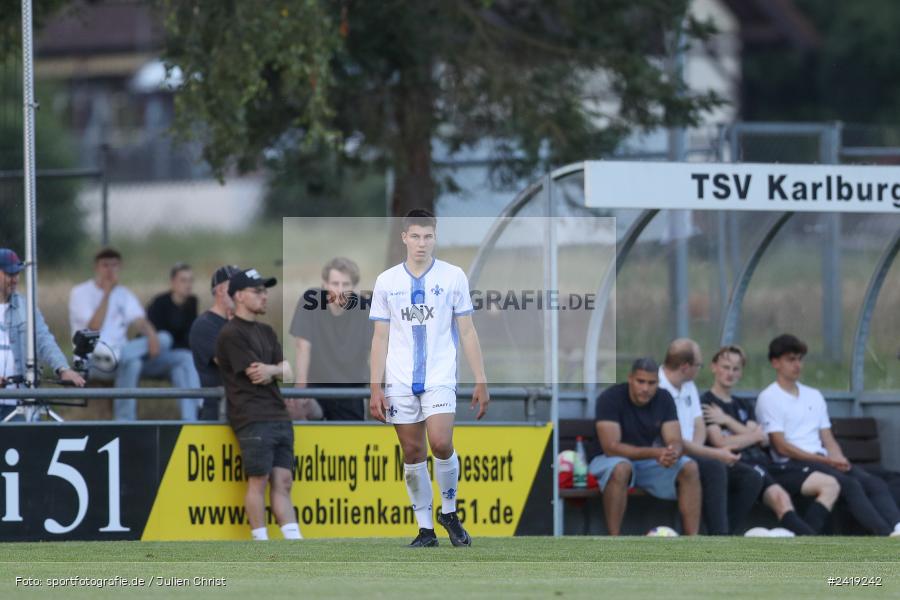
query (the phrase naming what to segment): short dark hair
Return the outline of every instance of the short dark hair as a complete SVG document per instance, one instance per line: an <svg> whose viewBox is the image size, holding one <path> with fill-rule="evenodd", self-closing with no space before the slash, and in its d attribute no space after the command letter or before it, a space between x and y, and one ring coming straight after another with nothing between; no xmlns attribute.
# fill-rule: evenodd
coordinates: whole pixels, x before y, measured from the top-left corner
<svg viewBox="0 0 900 600"><path fill-rule="evenodd" d="M746 366L746 354L740 346L734 345L727 345L719 348L719 349L713 356L711 362L716 364L722 356L726 354L735 354L739 356L742 366Z"/></svg>
<svg viewBox="0 0 900 600"><path fill-rule="evenodd" d="M802 356L806 355L808 351L807 345L797 337L791 334L782 334L773 339L769 344L768 359L771 360L789 354L798 354Z"/></svg>
<svg viewBox="0 0 900 600"><path fill-rule="evenodd" d="M657 373L659 370L659 364L651 357L640 357L633 362L631 367L630 374L632 374L639 370L653 373Z"/></svg>
<svg viewBox="0 0 900 600"><path fill-rule="evenodd" d="M94 257L94 263L98 262L103 259L113 259L122 260L122 256L120 252L115 249L111 247L104 247L97 252Z"/></svg>
<svg viewBox="0 0 900 600"><path fill-rule="evenodd" d="M178 262L171 267L170 272L170 280L174 279L180 271L188 271L193 270L189 264L182 262Z"/></svg>
<svg viewBox="0 0 900 600"><path fill-rule="evenodd" d="M433 213L425 209L412 209L403 217L402 224L402 231L407 232L410 227L414 225L424 227L429 227L436 228L436 218Z"/></svg>
<svg viewBox="0 0 900 600"><path fill-rule="evenodd" d="M350 277L352 283L355 287L359 283L360 277L360 271L358 265L351 259L343 257L335 257L325 264L322 270L322 280L327 282L330 275L330 270L336 270Z"/></svg>

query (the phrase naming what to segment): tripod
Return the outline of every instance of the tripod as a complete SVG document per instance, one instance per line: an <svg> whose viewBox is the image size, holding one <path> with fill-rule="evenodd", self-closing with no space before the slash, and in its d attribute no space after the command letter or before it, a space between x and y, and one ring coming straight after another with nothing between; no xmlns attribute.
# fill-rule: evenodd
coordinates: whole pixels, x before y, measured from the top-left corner
<svg viewBox="0 0 900 600"><path fill-rule="evenodd" d="M49 402L37 399L21 399L17 401L16 408L3 419L2 423L10 422L18 416L22 416L26 422L38 422L43 417L56 422L62 422L65 420L51 408ZM29 383L23 376L14 376L7 379L7 382L28 388L38 388L38 382ZM54 404L73 405L69 403L56 403ZM65 384L67 382L57 381L59 383Z"/></svg>
<svg viewBox="0 0 900 600"><path fill-rule="evenodd" d="M35 422L40 421L42 416L46 416L50 420L58 422L62 422L63 418L61 417L46 404L34 399L18 400L16 408L4 418L2 422L6 423L11 421L21 414L26 422Z"/></svg>

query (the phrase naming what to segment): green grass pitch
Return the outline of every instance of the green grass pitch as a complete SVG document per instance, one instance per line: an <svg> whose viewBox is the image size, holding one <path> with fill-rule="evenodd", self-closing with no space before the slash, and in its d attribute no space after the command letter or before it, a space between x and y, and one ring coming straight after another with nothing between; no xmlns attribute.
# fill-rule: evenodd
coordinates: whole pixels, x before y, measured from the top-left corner
<svg viewBox="0 0 900 600"><path fill-rule="evenodd" d="M709 538L612 538L570 537L562 538L476 538L473 548L454 548L442 537L439 549L406 549L406 539L321 540L253 542L120 542L0 543L0 597L101 598L237 597L250 599L301 598L525 598L658 599L689 598L767 599L784 598L900 598L900 539L835 537L783 539ZM143 578L145 587L50 587L50 578ZM195 585L194 578L224 579L226 586ZM26 586L16 577L40 580L42 586ZM836 578L857 584L829 585L828 578ZM181 588L170 585L175 577L189 582ZM863 586L863 578L882 584Z"/></svg>

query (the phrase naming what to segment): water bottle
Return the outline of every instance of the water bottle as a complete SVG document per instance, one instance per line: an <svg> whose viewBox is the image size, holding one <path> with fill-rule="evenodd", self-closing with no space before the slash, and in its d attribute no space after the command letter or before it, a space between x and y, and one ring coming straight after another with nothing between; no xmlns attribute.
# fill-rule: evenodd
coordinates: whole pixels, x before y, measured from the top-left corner
<svg viewBox="0 0 900 600"><path fill-rule="evenodd" d="M573 488L586 488L587 484L587 459L582 436L576 436L575 461L573 467Z"/></svg>

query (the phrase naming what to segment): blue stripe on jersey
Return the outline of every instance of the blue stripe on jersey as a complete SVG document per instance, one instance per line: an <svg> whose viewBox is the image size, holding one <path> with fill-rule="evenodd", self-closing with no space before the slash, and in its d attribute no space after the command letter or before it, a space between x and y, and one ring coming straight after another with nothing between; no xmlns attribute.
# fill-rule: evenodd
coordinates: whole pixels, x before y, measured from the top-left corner
<svg viewBox="0 0 900 600"><path fill-rule="evenodd" d="M414 343L414 351L413 380L411 388L412 394L417 395L422 395L425 391L426 366L427 356L427 328L425 324L412 326L413 339Z"/></svg>
<svg viewBox="0 0 900 600"><path fill-rule="evenodd" d="M413 340L413 379L411 388L413 395L419 395L425 392L427 354L427 326L423 323L412 326ZM434 259L432 264L421 277L415 277L407 270L411 278L411 286L410 299L411 305L425 304L425 276L434 264Z"/></svg>

